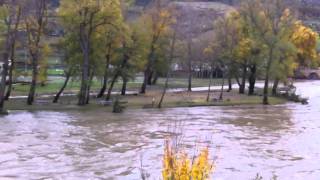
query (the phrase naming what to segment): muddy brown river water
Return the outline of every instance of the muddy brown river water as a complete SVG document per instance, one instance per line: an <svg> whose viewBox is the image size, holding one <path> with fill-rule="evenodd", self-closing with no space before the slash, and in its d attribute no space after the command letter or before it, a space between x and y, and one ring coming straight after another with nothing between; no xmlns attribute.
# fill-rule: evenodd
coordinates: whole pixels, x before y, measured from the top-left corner
<svg viewBox="0 0 320 180"><path fill-rule="evenodd" d="M222 180L253 179L258 172L266 179L273 177L290 180L295 179L315 180L320 179L320 81L296 83L299 93L311 99L309 105L291 104L272 106L223 107L180 108L157 110L128 110L122 114L116 115L104 112L102 110L81 112L25 112L21 111L13 112L8 116L0 118L0 179L126 179L131 180L140 179L141 166L150 175L149 179L160 179L164 139L170 135L177 135L186 151L191 153L205 145L210 144L211 155L217 157L216 170L212 178Z"/></svg>

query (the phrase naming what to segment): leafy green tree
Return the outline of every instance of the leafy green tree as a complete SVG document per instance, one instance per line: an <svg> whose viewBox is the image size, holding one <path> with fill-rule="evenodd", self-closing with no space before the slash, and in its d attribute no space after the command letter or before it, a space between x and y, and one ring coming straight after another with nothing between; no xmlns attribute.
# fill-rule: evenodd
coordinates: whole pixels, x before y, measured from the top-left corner
<svg viewBox="0 0 320 180"><path fill-rule="evenodd" d="M58 102L61 95L64 91L72 77L74 76L78 76L80 71L80 67L79 60L82 57L81 50L79 43L78 43L76 34L75 34L70 33L65 35L58 45L59 48L63 49L62 53L64 65L65 68L64 71L65 80L62 86L59 90L55 96L53 100L53 104Z"/></svg>
<svg viewBox="0 0 320 180"><path fill-rule="evenodd" d="M238 69L239 67L239 63L236 56L237 55L238 45L242 37L240 19L239 15L237 11L232 11L229 13L224 17L219 18L216 22L215 25L216 29L215 30L215 36L213 44L213 48L218 48L220 51L220 58L218 59L224 60L220 62L224 64L220 67L224 67L225 70L229 80L229 91L232 90L231 82L231 78L237 76Z"/></svg>
<svg viewBox="0 0 320 180"><path fill-rule="evenodd" d="M117 80L121 77L123 81L123 84L121 92L122 96L126 94L126 89L128 80L133 79L138 71L141 71L145 65L147 53L147 47L146 38L146 34L133 24L123 24L122 30L120 34L121 36L120 40L121 44L119 46L116 50L115 58L112 63L113 68L111 73L113 74L110 84L107 95L106 100L110 100L112 90Z"/></svg>
<svg viewBox="0 0 320 180"><path fill-rule="evenodd" d="M116 23L121 18L121 8L119 0L102 0L98 1L94 0L84 0L80 1L76 0L62 0L60 6L59 11L60 15L63 19L64 23L63 23L67 30L78 33L79 39L78 41L80 45L82 53L82 62L80 63L81 67L81 85L80 89L78 105L86 105L89 101L89 97L90 83L93 76L94 70L92 65L93 61L90 55L94 54L93 44L93 40L99 31L105 27Z"/></svg>
<svg viewBox="0 0 320 180"><path fill-rule="evenodd" d="M289 40L294 26L294 17L283 0L268 0L264 1L254 0L252 1L246 1L242 4L241 13L244 17L252 32L256 41L260 42L260 43L265 51L263 52L265 57L265 80L263 94L263 104L269 104L268 95L269 97L269 82L271 77L272 68L274 64L280 60L281 51L291 44Z"/></svg>
<svg viewBox="0 0 320 180"><path fill-rule="evenodd" d="M10 60L11 61L10 63L8 75L8 85L5 97L5 100L9 100L10 95L11 95L13 80L13 72L15 67L16 61L15 55L18 42L17 44L18 39L17 37L17 33L19 29L21 22L22 7L22 3L21 2L17 3L17 1L12 1L11 4L12 2L11 7L13 4L14 8L14 12L13 13L15 14L13 26L14 26L13 29L11 41ZM10 22L9 24L11 24Z"/></svg>
<svg viewBox="0 0 320 180"><path fill-rule="evenodd" d="M27 34L27 44L29 52L31 58L32 70L32 79L30 88L27 101L28 106L33 104L36 90L36 86L38 81L39 69L39 64L45 57L45 53L43 48L45 45L45 43L42 38L43 38L44 30L47 23L47 17L48 10L47 12L48 0L34 0L29 2L26 6L30 8L26 15L24 19L24 23Z"/></svg>
<svg viewBox="0 0 320 180"><path fill-rule="evenodd" d="M174 23L174 18L172 18L172 14L170 8L168 8L167 4L168 3L161 0L156 0L151 8L146 11L142 18L146 26L145 27L149 29L150 34L150 38L149 50L147 58L147 62L145 66L144 73L144 78L140 91L140 93L144 94L146 92L146 88L148 83L148 81L152 75L154 69L154 65L157 57L156 56L157 48L159 48L159 42L163 36L165 36L167 32L169 32L171 23Z"/></svg>
<svg viewBox="0 0 320 180"><path fill-rule="evenodd" d="M106 31L104 36L102 36L103 42L102 47L105 47L105 58L104 67L103 81L102 86L97 96L99 98L101 98L104 94L107 88L108 80L111 73L110 72L110 67L112 59L113 58L115 54L115 50L119 43L119 33L113 28L108 28Z"/></svg>
<svg viewBox="0 0 320 180"><path fill-rule="evenodd" d="M1 33L4 37L1 38L1 42L5 45L1 48L3 48L2 61L1 73L0 92L0 113L4 112L4 101L9 98L12 85L12 73L14 65L15 50L16 46L17 33L20 22L21 16L21 5L15 1L11 1L6 3L1 4L0 11L0 20L1 18L0 29ZM9 84L7 93L5 94L6 89L7 77L9 74ZM8 62L10 58L11 62Z"/></svg>

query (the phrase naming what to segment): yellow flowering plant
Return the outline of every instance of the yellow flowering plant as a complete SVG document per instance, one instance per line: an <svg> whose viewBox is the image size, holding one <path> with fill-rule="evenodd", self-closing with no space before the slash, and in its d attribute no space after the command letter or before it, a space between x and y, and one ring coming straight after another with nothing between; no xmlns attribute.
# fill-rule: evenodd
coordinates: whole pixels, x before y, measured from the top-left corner
<svg viewBox="0 0 320 180"><path fill-rule="evenodd" d="M194 156L191 161L187 154L187 153L181 151L179 152L171 145L169 140L165 141L165 146L163 160L163 165L162 176L164 180L205 180L209 179L215 168L214 164L209 158L209 151L208 147L202 149L198 156Z"/></svg>

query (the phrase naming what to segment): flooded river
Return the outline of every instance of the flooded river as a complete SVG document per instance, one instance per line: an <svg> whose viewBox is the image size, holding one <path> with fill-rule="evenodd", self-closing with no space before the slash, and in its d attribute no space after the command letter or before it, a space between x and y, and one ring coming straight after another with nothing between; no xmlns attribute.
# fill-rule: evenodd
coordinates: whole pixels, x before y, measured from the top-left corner
<svg viewBox="0 0 320 180"><path fill-rule="evenodd" d="M239 180L253 179L258 172L267 180L274 176L280 179L302 179L315 180L320 178L320 82L297 82L299 93L310 98L310 105L291 104L276 106L230 107L213 107L183 108L156 110L127 110L124 114L116 115L101 111L73 112L13 112L8 116L0 118L0 179L126 179L131 180L140 179L141 167L150 175L150 179L160 179L164 139L175 132L178 136L186 150L192 153L194 149L209 144L212 156L217 157L216 163L217 167L212 179Z"/></svg>

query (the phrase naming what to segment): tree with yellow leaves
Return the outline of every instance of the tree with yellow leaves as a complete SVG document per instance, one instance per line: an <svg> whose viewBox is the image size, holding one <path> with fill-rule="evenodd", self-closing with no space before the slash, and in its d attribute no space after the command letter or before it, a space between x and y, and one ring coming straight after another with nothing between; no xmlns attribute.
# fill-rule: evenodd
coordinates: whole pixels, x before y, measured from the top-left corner
<svg viewBox="0 0 320 180"><path fill-rule="evenodd" d="M147 59L147 62L145 66L144 73L144 78L140 91L140 93L144 94L146 92L146 88L149 80L153 73L155 61L156 61L156 53L159 47L159 43L160 43L162 37L166 36L167 33L170 32L170 25L174 23L175 19L173 18L172 9L169 8L167 2L166 2L162 0L156 0L151 8L145 12L146 13L142 16L141 20L144 21L146 27L149 28L150 34L150 41Z"/></svg>
<svg viewBox="0 0 320 180"><path fill-rule="evenodd" d="M240 10L242 15L246 21L253 38L257 42L261 45L262 52L265 56L264 60L265 68L265 78L263 94L263 104L269 104L268 95L269 97L269 82L272 77L272 70L276 70L274 65L280 61L282 54L287 54L282 51L288 48L282 48L287 46L291 46L290 38L294 25L295 19L287 5L283 0L267 0L265 1L253 0L251 1L244 1L241 6Z"/></svg>
<svg viewBox="0 0 320 180"><path fill-rule="evenodd" d="M218 19L215 23L215 37L214 41L212 45L212 48L216 48L220 50L220 58L218 59L222 60L219 62L220 66L221 67L225 67L225 71L227 71L223 73L228 77L229 81L229 91L232 90L232 86L231 79L235 76L238 71L238 67L236 61L236 56L238 45L242 37L242 26L240 16L238 12L234 10L228 13L227 13L225 17L222 17Z"/></svg>
<svg viewBox="0 0 320 180"><path fill-rule="evenodd" d="M310 28L303 25L302 22L298 21L299 22L296 22L294 27L294 31L290 39L297 49L297 63L301 66L305 66L309 67L313 65L318 65L317 58L317 43L319 35L318 33L314 31Z"/></svg>
<svg viewBox="0 0 320 180"><path fill-rule="evenodd" d="M274 82L272 92L273 95L276 95L279 81L281 80L286 82L287 76L293 76L296 69L300 67L307 67L318 66L317 51L317 42L319 35L314 31L310 28L305 26L298 20L294 25L292 34L289 40L291 43L291 47L287 45L288 46L280 46L280 50L279 61L276 62L273 68L278 70L274 72L275 79Z"/></svg>

